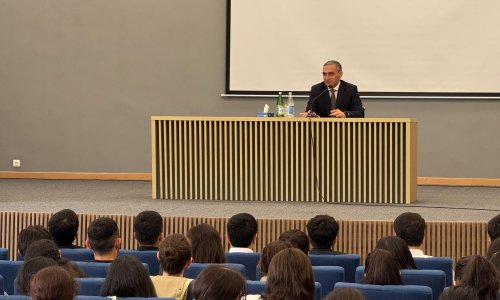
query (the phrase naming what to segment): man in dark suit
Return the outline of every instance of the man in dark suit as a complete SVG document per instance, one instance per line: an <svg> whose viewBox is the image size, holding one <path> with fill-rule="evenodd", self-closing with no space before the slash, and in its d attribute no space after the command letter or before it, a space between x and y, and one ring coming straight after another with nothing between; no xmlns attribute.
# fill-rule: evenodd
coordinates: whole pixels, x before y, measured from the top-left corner
<svg viewBox="0 0 500 300"><path fill-rule="evenodd" d="M317 84L311 87L309 98L306 109L307 112L311 111L321 117L334 117L338 118L353 117L364 117L364 108L358 92L357 86L341 80L343 73L341 63L332 60L326 62L323 66L323 82Z"/></svg>

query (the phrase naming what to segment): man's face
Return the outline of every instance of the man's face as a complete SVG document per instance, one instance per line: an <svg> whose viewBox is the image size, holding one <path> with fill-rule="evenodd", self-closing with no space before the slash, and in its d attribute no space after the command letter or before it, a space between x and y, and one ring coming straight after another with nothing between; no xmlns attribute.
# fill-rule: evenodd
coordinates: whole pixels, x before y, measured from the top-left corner
<svg viewBox="0 0 500 300"><path fill-rule="evenodd" d="M336 65L325 65L324 67L323 65L323 70L322 75L323 73L323 80L326 86L330 88L337 86L343 73L338 71Z"/></svg>

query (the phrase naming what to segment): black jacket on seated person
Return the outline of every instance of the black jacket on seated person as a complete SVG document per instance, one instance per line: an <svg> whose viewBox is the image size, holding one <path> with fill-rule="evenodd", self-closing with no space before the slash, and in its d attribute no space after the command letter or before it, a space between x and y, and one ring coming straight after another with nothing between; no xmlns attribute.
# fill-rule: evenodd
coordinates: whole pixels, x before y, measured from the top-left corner
<svg viewBox="0 0 500 300"><path fill-rule="evenodd" d="M346 114L346 117L357 117L361 118L364 117L364 108L356 85L340 80L336 100L335 108L340 110ZM309 96L309 100L307 104L306 111L313 110L319 117L330 117L331 105L331 99L328 91L324 91L328 89L323 81L311 87L311 90Z"/></svg>

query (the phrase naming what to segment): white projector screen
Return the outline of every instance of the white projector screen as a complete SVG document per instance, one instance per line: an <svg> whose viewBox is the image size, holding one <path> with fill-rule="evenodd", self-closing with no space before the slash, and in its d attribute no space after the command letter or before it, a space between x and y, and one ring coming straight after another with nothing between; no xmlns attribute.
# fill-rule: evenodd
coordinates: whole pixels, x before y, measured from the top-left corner
<svg viewBox="0 0 500 300"><path fill-rule="evenodd" d="M343 1L321 0L228 0L228 24L226 93L231 94L245 93L254 94L282 91L307 92L313 84L322 81L321 71L323 63L334 58L343 64L344 80L356 84L364 95L375 94L431 94L481 95L500 96L500 0L485 0L477 2L468 0L429 0L411 1L391 0L377 1L355 0Z"/></svg>

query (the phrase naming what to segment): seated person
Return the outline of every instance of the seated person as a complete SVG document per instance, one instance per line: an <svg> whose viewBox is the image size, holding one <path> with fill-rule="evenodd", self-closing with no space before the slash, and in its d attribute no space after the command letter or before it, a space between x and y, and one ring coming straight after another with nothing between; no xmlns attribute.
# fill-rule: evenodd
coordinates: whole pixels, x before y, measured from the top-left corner
<svg viewBox="0 0 500 300"><path fill-rule="evenodd" d="M279 236L279 240L288 242L293 245L292 246L301 250L307 255L309 254L309 239L307 235L307 234L300 230L296 229L292 229L284 232Z"/></svg>
<svg viewBox="0 0 500 300"><path fill-rule="evenodd" d="M50 266L41 270L34 275L30 284L29 295L32 300L72 300L75 298L77 290L76 284L70 274L62 268L57 266Z"/></svg>
<svg viewBox="0 0 500 300"><path fill-rule="evenodd" d="M163 238L163 219L159 213L155 211L143 211L137 215L134 219L134 237L138 243L138 250L158 250L159 244Z"/></svg>
<svg viewBox="0 0 500 300"><path fill-rule="evenodd" d="M440 294L439 300L480 300L477 295L475 291L472 288L463 286L453 286L446 288L441 295Z"/></svg>
<svg viewBox="0 0 500 300"><path fill-rule="evenodd" d="M466 265L464 269L463 274L460 281L459 286L464 286L473 289L481 300L497 300L498 293L500 288L500 274L494 265L484 257L476 255L474 255Z"/></svg>
<svg viewBox="0 0 500 300"><path fill-rule="evenodd" d="M76 240L79 227L79 222L77 214L73 210L69 209L64 209L57 212L50 217L48 224L48 230L52 238L56 243L59 248L84 248L73 244L73 242Z"/></svg>
<svg viewBox="0 0 500 300"><path fill-rule="evenodd" d="M44 268L51 266L58 266L57 262L52 259L42 256L38 256L40 257L35 257L25 261L18 271L15 281L16 289L17 294L22 295L29 295L29 287L32 277L39 271Z"/></svg>
<svg viewBox="0 0 500 300"><path fill-rule="evenodd" d="M251 215L247 213L240 213L233 216L228 220L227 225L227 236L230 247L229 252L240 252L247 253L254 252L253 247L255 246L255 242L257 233L257 223L255 218Z"/></svg>
<svg viewBox="0 0 500 300"><path fill-rule="evenodd" d="M389 251L380 249L377 249L368 254L365 260L365 268L362 280L361 281L362 284L386 285L402 285L402 278L401 278L399 265L397 261Z"/></svg>
<svg viewBox="0 0 500 300"><path fill-rule="evenodd" d="M417 269L416 264L411 254L407 245L404 240L398 237L394 236L388 236L380 239L377 243L375 249L381 249L389 251L397 261L400 269Z"/></svg>
<svg viewBox="0 0 500 300"><path fill-rule="evenodd" d="M94 220L89 226L87 232L88 237L86 241L86 247L92 250L94 254L94 262L111 262L116 258L121 245L121 239L119 235L118 227L115 221L107 217L103 217Z"/></svg>
<svg viewBox="0 0 500 300"><path fill-rule="evenodd" d="M274 241L268 244L263 248L262 253L259 262L259 266L261 277L260 281L267 281L267 275L270 263L273 257L279 252L284 249L292 248L293 246L289 242L279 241Z"/></svg>
<svg viewBox="0 0 500 300"><path fill-rule="evenodd" d="M308 221L307 226L307 230L310 242L312 248L309 252L309 254L318 255L331 255L344 254L341 252L333 251L332 248L335 243L339 229L339 225L333 217L326 215L318 215Z"/></svg>
<svg viewBox="0 0 500 300"><path fill-rule="evenodd" d="M498 238L500 238L500 214L491 219L488 223L487 226L488 235L490 238L491 242L492 242Z"/></svg>
<svg viewBox="0 0 500 300"><path fill-rule="evenodd" d="M219 265L211 265L201 271L194 282L193 287L193 298L197 300L235 300L244 299L246 286L245 278L238 272L229 268Z"/></svg>
<svg viewBox="0 0 500 300"><path fill-rule="evenodd" d="M405 241L413 257L430 257L432 256L425 255L421 247L424 239L425 233L425 229L426 225L425 221L420 214L409 212L405 212L397 217L394 222L394 230L397 236Z"/></svg>
<svg viewBox="0 0 500 300"><path fill-rule="evenodd" d="M31 225L22 230L21 231L18 236L17 243L17 251L18 257L23 258L25 251L31 243L37 240L42 239L51 239L49 232L42 226L38 225Z"/></svg>
<svg viewBox="0 0 500 300"><path fill-rule="evenodd" d="M366 300L366 299L362 293L358 290L353 288L337 288L328 294L323 300Z"/></svg>
<svg viewBox="0 0 500 300"><path fill-rule="evenodd" d="M187 298L188 288L192 280L184 277L184 273L191 262L191 247L186 237L180 234L171 234L161 241L158 252L158 258L161 264L163 272L163 276L151 276L151 279L155 287L158 297L173 297L177 300L184 300Z"/></svg>
<svg viewBox="0 0 500 300"><path fill-rule="evenodd" d="M487 257L500 272L500 239L497 238L496 240L491 243L488 249L487 253Z"/></svg>
<svg viewBox="0 0 500 300"><path fill-rule="evenodd" d="M197 263L225 263L226 259L222 245L222 240L217 230L212 226L206 223L202 223L190 228L187 234L187 237L190 241L192 252L192 262Z"/></svg>

